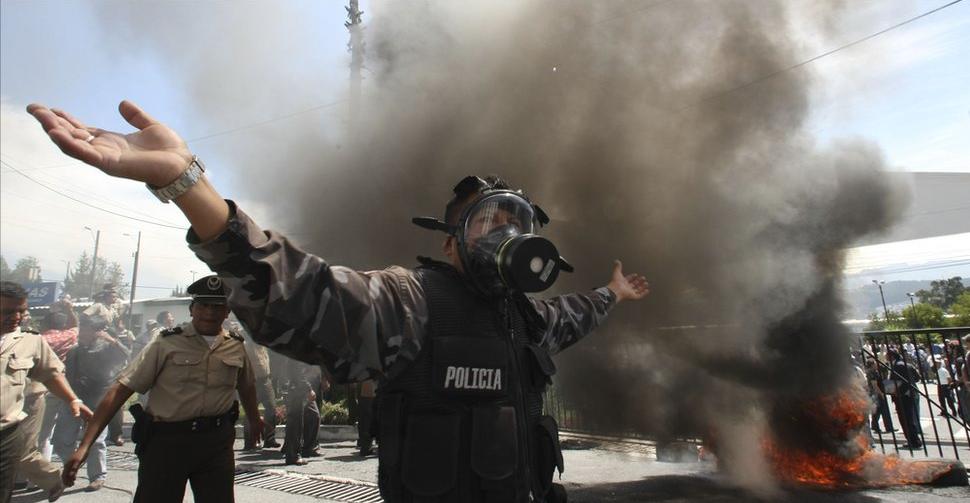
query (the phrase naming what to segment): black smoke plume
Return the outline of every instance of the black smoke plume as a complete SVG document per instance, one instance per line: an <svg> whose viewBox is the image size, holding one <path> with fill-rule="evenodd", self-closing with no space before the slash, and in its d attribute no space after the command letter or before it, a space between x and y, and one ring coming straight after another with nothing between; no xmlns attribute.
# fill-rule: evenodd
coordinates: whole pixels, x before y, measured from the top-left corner
<svg viewBox="0 0 970 503"><path fill-rule="evenodd" d="M619 305L604 328L559 357L558 388L594 427L661 437L719 435L722 456L729 458L740 481L756 486L763 482L762 461L752 445L775 403L834 389L848 382L848 334L838 321L842 307L838 292L844 249L862 236L885 229L899 216L905 200L888 181L881 152L863 140L849 140L822 148L806 129L814 77L811 66L768 76L807 56L790 28L797 19L827 32L843 3L691 0L626 2L546 1L401 1L374 2L365 15L366 81L353 119L236 144L240 170L260 183L240 188L246 196L278 208L277 216L305 247L335 263L367 269L395 263L412 265L416 254L437 254L443 237L411 226L410 216L442 214L452 186L466 174L498 174L524 189L554 218L547 233L578 272L559 281L558 292L602 286L608 280L613 257L649 278L653 294L642 302ZM207 107L208 75L250 75L253 64L244 56L213 69L188 61L198 78L189 81L201 107ZM267 36L241 39L262 62Z"/></svg>

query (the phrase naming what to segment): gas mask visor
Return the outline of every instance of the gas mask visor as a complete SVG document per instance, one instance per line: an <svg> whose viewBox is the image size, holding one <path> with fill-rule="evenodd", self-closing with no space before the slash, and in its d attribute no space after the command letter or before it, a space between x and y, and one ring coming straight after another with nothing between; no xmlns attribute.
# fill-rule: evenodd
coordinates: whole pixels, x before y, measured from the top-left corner
<svg viewBox="0 0 970 503"><path fill-rule="evenodd" d="M488 295L500 295L513 291L527 293L544 291L554 283L560 271L561 259L555 246L548 240L535 234L537 222L536 208L526 199L516 192L500 190L487 192L465 210L458 224L457 234L460 257L466 272L479 289Z"/></svg>

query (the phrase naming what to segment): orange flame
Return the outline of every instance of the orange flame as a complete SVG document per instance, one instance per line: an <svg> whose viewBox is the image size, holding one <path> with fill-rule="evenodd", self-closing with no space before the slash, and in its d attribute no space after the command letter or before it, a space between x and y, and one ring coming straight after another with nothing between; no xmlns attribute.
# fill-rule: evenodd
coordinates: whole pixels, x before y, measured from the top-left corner
<svg viewBox="0 0 970 503"><path fill-rule="evenodd" d="M925 484L933 481L953 467L946 462L906 462L897 457L879 454L869 448L869 439L861 430L864 425L868 404L864 395L843 392L836 395L824 397L806 402L804 411L828 436L837 449L809 451L798 448L782 445L777 438L766 438L761 446L779 478L783 481L826 488L881 487L905 484Z"/></svg>

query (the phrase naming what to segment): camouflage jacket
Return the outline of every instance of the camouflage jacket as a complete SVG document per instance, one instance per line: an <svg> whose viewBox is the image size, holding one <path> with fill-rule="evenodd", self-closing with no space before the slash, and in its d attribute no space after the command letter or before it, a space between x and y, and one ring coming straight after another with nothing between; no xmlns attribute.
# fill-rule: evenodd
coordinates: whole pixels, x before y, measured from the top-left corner
<svg viewBox="0 0 970 503"><path fill-rule="evenodd" d="M274 231L265 231L228 200L232 212L228 227L221 235L202 243L191 229L187 238L192 252L220 276L230 291L228 304L256 341L292 358L326 367L333 381L340 383L382 378L392 379L417 357L428 334L428 309L421 282L414 271L396 265L380 271L356 271L345 267L329 265L321 258L305 252ZM554 354L576 342L602 323L615 303L615 295L604 286L584 294L574 293L543 300L529 299L546 326L540 344Z"/></svg>

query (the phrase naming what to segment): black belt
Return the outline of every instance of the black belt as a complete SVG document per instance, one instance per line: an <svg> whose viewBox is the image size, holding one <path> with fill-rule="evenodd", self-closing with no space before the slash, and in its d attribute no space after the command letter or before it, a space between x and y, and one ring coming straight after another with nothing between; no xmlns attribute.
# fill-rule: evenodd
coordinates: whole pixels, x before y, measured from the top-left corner
<svg viewBox="0 0 970 503"><path fill-rule="evenodd" d="M198 433L212 431L222 427L234 425L237 418L238 410L235 406L227 412L219 416L201 417L183 421L171 422L155 422L151 424L151 429L153 434L194 433Z"/></svg>

